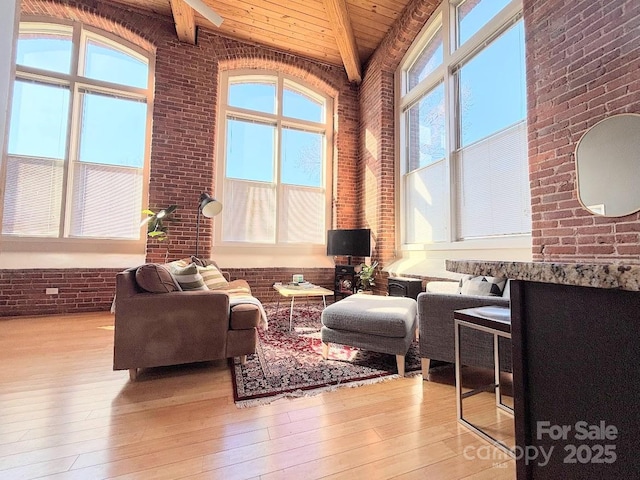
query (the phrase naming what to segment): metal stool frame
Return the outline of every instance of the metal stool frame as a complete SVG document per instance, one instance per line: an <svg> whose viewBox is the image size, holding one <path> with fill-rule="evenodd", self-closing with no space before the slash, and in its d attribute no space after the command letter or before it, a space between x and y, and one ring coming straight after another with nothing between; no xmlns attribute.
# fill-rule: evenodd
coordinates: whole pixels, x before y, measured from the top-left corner
<svg viewBox="0 0 640 480"><path fill-rule="evenodd" d="M468 319L473 316L470 311L486 307L479 307L471 309L456 311L454 315L455 335L455 372L457 417L458 421L515 459L515 451L503 442L486 433L480 428L464 418L463 413L463 399L488 391L495 391L497 407L513 415L513 408L503 403L500 382L499 337L511 338L510 324L493 320L483 316L483 326L471 321L458 318L458 311ZM493 347L494 359L494 383L473 389L467 392L462 392L462 369L460 341L461 337L460 331L463 326L492 334L494 343ZM490 327L493 322L497 328Z"/></svg>

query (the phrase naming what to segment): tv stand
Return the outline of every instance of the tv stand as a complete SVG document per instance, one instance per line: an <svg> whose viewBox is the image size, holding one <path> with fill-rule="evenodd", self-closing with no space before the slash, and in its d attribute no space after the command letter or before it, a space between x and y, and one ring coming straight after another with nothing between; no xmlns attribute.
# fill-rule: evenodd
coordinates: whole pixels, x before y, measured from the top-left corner
<svg viewBox="0 0 640 480"><path fill-rule="evenodd" d="M349 257L349 265L339 265L335 266L334 285L334 301L338 301L338 297L343 298L356 292L356 285L355 268L350 261L351 257Z"/></svg>

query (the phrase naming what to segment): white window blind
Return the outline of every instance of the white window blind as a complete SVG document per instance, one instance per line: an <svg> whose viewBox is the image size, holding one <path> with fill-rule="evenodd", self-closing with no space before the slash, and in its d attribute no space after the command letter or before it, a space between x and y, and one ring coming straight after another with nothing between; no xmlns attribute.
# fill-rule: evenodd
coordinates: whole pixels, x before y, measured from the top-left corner
<svg viewBox="0 0 640 480"><path fill-rule="evenodd" d="M526 144L526 122L522 122L514 126L462 149L457 152L457 183L458 235L462 239L530 232L530 196Z"/></svg>
<svg viewBox="0 0 640 480"><path fill-rule="evenodd" d="M72 207L70 237L121 238L138 239L139 231L142 191L143 176L140 169L81 163L77 163L75 168Z"/></svg>
<svg viewBox="0 0 640 480"><path fill-rule="evenodd" d="M422 168L405 175L404 189L405 197L405 216L403 224L405 225L405 238L407 243L429 243L447 240L447 218L448 192L447 185L449 181L445 162L441 161Z"/></svg>
<svg viewBox="0 0 640 480"><path fill-rule="evenodd" d="M2 229L2 233L10 235L56 237L59 233L60 226L64 162L60 160L29 158L9 157L7 164Z"/></svg>
<svg viewBox="0 0 640 480"><path fill-rule="evenodd" d="M223 234L223 241L236 242L272 243L275 239L276 211L276 190L275 185L271 184L230 179L226 179L224 183L224 205L233 205L233 208L223 208L223 220L225 227Z"/></svg>
<svg viewBox="0 0 640 480"><path fill-rule="evenodd" d="M325 234L325 195L323 190L306 188L287 185L282 187L282 194L280 200L281 219L279 233L279 242L286 243L318 243L318 238L323 238Z"/></svg>

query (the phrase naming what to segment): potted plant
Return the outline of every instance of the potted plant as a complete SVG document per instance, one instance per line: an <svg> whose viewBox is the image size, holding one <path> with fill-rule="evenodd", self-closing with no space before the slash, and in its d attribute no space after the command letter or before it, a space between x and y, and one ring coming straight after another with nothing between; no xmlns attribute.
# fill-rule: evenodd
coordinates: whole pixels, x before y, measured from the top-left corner
<svg viewBox="0 0 640 480"><path fill-rule="evenodd" d="M371 265L361 264L360 267L360 271L356 274L357 280L357 287L359 292L371 292L375 282L376 267L378 266L378 262L374 261Z"/></svg>
<svg viewBox="0 0 640 480"><path fill-rule="evenodd" d="M170 205L169 207L156 213L149 209L145 209L142 213L148 216L144 219L141 225L147 224L147 236L154 238L159 241L163 241L167 239L167 228L163 223L163 221L168 220L171 213L172 213L177 209L177 205Z"/></svg>
<svg viewBox="0 0 640 480"><path fill-rule="evenodd" d="M145 209L142 213L148 216L142 221L141 226L147 224L147 236L159 242L164 242L168 240L168 227L163 223L166 221L171 219L170 215L177 209L177 205L170 205L170 206L157 212L157 213L149 209ZM169 247L168 242L165 246L164 259L166 263L169 253Z"/></svg>

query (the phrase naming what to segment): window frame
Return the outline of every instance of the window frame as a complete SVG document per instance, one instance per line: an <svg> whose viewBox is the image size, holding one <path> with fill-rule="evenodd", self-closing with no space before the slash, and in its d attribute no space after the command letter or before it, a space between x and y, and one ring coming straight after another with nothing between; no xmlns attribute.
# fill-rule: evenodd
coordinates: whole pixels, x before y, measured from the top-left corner
<svg viewBox="0 0 640 480"><path fill-rule="evenodd" d="M396 246L399 252L412 256L421 252L441 252L435 255L460 256L455 252L470 251L495 250L505 248L530 249L531 233L469 239L458 239L457 227L456 154L460 148L459 113L459 103L457 99L456 71L496 38L522 19L522 0L513 0L460 46L456 46L456 7L465 0L443 0L416 38L400 63L395 77L396 158L400 159L396 164L396 215L401 221L396 223ZM444 83L445 123L445 158L439 161L444 163L448 182L445 186L445 219L446 237L443 241L419 243L406 243L406 236L406 183L408 171L409 146L406 116L408 110L437 87L440 83ZM443 62L409 91L408 72L439 29L442 35L443 51ZM413 172L430 166L423 166Z"/></svg>
<svg viewBox="0 0 640 480"><path fill-rule="evenodd" d="M290 127L310 132L324 134L322 177L320 187L299 186L302 189L324 190L324 210L325 214L324 231L328 229L331 223L333 184L332 177L334 148L334 98L310 86L300 79L277 71L250 69L224 70L220 75L219 105L215 175L216 179L216 197L224 202L224 185L226 178L227 119L230 118L274 124L276 132L274 173L276 194L275 203L278 207L275 223L275 239L273 243L223 241L224 215L219 215L213 219L216 226L214 237L216 254L233 254L243 250L251 249L251 254L262 255L289 255L298 253L303 254L326 255L326 236L322 238L322 243L287 243L278 241L281 217L279 210L283 189L292 185L281 182L282 150L282 132L285 128ZM254 82L263 79L276 79L276 113L271 114L228 105L229 85L244 80ZM324 105L324 122L316 122L284 116L282 103L285 87L308 96Z"/></svg>
<svg viewBox="0 0 640 480"><path fill-rule="evenodd" d="M75 21L39 16L22 16L16 34L16 40L25 29L31 28L36 32L46 28L71 27L71 57L69 74L15 64L11 83L12 89L16 81L25 81L68 88L70 97L67 119L67 130L63 172L62 198L59 233L57 237L25 236L0 233L2 248L7 252L29 252L52 251L72 254L99 251L109 254L145 254L146 236L140 229L137 239L84 237L71 237L73 170L80 161L77 151L80 147L82 92L105 94L114 97L146 102L146 114L141 193L141 203L143 207L148 200L148 189L150 166L155 67L155 55L125 39L106 31ZM80 74L86 43L89 39L96 40L101 44L130 55L147 64L147 88L140 88L88 78ZM22 158L8 153L8 135L0 167L0 184L5 186L8 158ZM0 220L3 214L5 188L0 193Z"/></svg>

